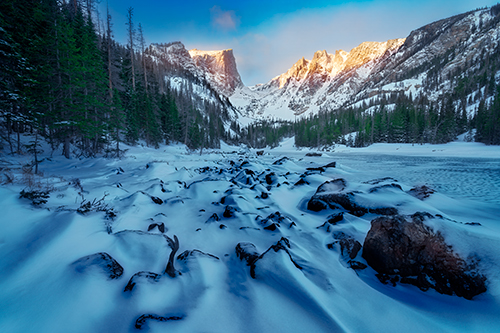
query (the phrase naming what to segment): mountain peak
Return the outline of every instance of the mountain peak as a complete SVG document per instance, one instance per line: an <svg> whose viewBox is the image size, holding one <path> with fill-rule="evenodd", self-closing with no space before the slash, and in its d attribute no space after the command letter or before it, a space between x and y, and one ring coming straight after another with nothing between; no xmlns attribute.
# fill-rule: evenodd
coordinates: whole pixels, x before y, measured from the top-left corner
<svg viewBox="0 0 500 333"><path fill-rule="evenodd" d="M236 62L232 49L219 50L213 51L206 51L195 49L189 50L189 53L197 67L201 68L206 73L209 80L217 89L227 96L231 96L236 88L243 86L242 81L237 69Z"/></svg>
<svg viewBox="0 0 500 333"><path fill-rule="evenodd" d="M285 73L272 80L279 80L279 89L283 88L292 78L296 81L300 81L312 75L318 74L324 77L335 77L341 73L349 70L381 57L389 50L396 49L403 45L405 38L401 39L395 39L384 42L364 42L354 48L349 53L339 49L334 54L330 54L325 50L315 52L311 61L308 60L303 57L298 61Z"/></svg>

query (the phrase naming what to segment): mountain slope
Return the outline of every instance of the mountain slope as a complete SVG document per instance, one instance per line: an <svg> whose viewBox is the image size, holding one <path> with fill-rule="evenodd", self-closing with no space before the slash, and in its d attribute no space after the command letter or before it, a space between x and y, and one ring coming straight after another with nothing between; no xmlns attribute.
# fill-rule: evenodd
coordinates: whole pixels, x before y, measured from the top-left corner
<svg viewBox="0 0 500 333"><path fill-rule="evenodd" d="M201 69L205 74L207 79L217 91L221 92L224 96L231 96L236 88L242 87L243 83L237 69L236 62L233 54L233 50L209 51L203 51L194 49L189 51L189 53L197 67Z"/></svg>
<svg viewBox="0 0 500 333"><path fill-rule="evenodd" d="M263 85L239 89L231 98L232 104L237 106L243 113L255 117L275 117L285 119L292 119L296 116L325 111L356 105L360 103L375 104L395 93L423 95L432 102L436 102L445 94L453 94L461 80L482 76L487 77L464 88L470 90L462 107L471 109L478 104L474 99L480 92L485 95L487 82L498 71L495 67L498 62L500 32L498 7L482 9L434 22L414 31L405 39L396 39L381 43L373 42L365 42L348 52L340 50L332 54L322 51L316 52L311 60L301 59L286 72Z"/></svg>

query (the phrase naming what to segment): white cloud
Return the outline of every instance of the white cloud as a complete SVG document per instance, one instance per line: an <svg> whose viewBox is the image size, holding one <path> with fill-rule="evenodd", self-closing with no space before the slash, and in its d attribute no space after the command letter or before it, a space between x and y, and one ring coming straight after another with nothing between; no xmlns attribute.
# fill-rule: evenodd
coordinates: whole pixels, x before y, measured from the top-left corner
<svg viewBox="0 0 500 333"><path fill-rule="evenodd" d="M219 6L213 6L210 10L211 22L212 26L218 29L225 31L229 31L236 30L240 23L240 19L236 15L234 11L232 10L227 11L223 11Z"/></svg>

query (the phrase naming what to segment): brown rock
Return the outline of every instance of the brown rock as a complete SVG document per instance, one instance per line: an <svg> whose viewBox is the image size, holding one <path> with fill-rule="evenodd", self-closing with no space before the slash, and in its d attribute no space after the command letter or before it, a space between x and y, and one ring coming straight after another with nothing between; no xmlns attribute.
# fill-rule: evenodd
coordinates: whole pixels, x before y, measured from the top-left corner
<svg viewBox="0 0 500 333"><path fill-rule="evenodd" d="M372 268L376 270L381 281L398 280L401 276L401 282L413 284L423 290L432 288L441 293L451 295L455 295L470 299L486 290L485 277L477 272L474 264L465 260L456 254L449 245L445 243L443 236L424 224L424 220L433 216L426 213L416 213L410 217L398 216L376 218L371 223L371 228L367 235L364 243L362 256Z"/></svg>

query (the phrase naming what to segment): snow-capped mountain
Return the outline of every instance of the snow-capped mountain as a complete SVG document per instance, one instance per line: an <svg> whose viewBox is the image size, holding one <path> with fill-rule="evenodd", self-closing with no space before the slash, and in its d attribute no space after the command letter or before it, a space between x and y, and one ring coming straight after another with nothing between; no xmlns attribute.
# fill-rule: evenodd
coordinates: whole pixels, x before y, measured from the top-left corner
<svg viewBox="0 0 500 333"><path fill-rule="evenodd" d="M224 96L230 96L234 93L235 89L243 87L243 83L237 69L236 62L232 49L217 51L203 51L195 49L189 51L189 53L197 67L205 73L207 79L217 91L221 92Z"/></svg>
<svg viewBox="0 0 500 333"><path fill-rule="evenodd" d="M335 54L328 54L326 50L316 52L311 60L301 59L296 63L285 73L273 79L265 85L241 89L231 97L231 102L245 112L254 116L265 116L270 115L286 119L302 114L308 111L318 111L325 105L340 106L349 98L353 91L357 91L359 84L369 78L375 68L375 64L395 53L404 43L405 39L396 39L385 42L365 42L348 52L341 50L336 51Z"/></svg>
<svg viewBox="0 0 500 333"><path fill-rule="evenodd" d="M436 101L444 94L453 93L461 80L467 77L484 75L490 69L485 68L499 52L500 28L500 9L496 6L492 8L477 10L438 21L411 32L407 38L390 40L386 42L365 42L348 52L340 50L330 55L326 50L316 52L311 60L301 59L285 73L262 85L238 89L231 97L231 102L245 114L255 117L272 117L286 119L292 119L296 116L363 104L377 104L377 101L394 93L406 93L416 97L421 94L431 101ZM486 83L482 82L466 99L464 107L469 109L479 102L474 98L484 93Z"/></svg>
<svg viewBox="0 0 500 333"><path fill-rule="evenodd" d="M230 121L237 119L241 116L229 101L228 96L237 88L243 85L236 68L236 63L231 50L209 52L194 50L188 51L180 41L166 44L151 44L146 51L146 55L156 64L155 74L162 78L163 82L178 94L184 95L191 99L191 104L204 114L208 104L220 110L223 122L228 128Z"/></svg>
<svg viewBox="0 0 500 333"><path fill-rule="evenodd" d="M480 97L485 97L492 74L498 82L500 76L495 71L494 63L499 63L500 45L500 9L498 5L487 9L481 9L441 20L412 31L408 37L379 42L365 42L347 52L340 49L331 54L325 50L316 52L310 61L302 57L286 72L264 84L248 87L243 86L232 50L212 51L188 50L179 42L163 45L152 45L148 52L165 63L165 78L175 89L188 82L195 82L194 95L203 99L224 100L224 107L231 109L235 117L245 116L253 119L272 118L292 120L298 116L304 116L324 111L331 111L344 107L380 104L391 95L403 93L414 98L422 95L431 102L436 102L445 94L452 95L469 78L485 77L485 80L475 80L467 98L454 98L455 105L471 112L477 107Z"/></svg>

